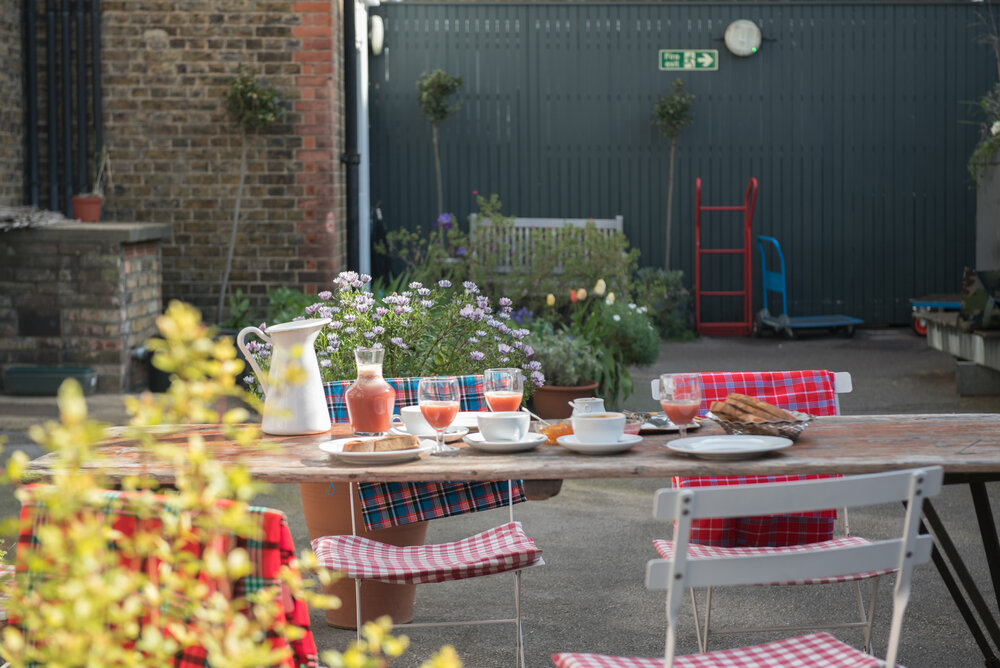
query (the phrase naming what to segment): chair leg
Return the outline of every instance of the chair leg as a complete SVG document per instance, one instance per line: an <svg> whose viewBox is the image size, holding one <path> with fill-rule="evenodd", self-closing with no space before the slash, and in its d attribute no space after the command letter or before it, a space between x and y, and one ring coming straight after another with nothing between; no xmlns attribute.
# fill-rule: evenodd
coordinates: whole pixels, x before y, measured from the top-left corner
<svg viewBox="0 0 1000 668"><path fill-rule="evenodd" d="M710 631L710 624L711 608L713 589L712 587L706 587L705 616L703 631L703 635L704 639L703 644L702 653L708 652L709 637Z"/></svg>
<svg viewBox="0 0 1000 668"><path fill-rule="evenodd" d="M864 633L864 643L865 641L864 651L869 654L873 654L872 637L872 629L877 599L878 586L880 578L877 576L872 579L870 590L870 595L867 618Z"/></svg>
<svg viewBox="0 0 1000 668"><path fill-rule="evenodd" d="M355 578L355 597L356 619L356 639L359 644L361 640L362 622L362 616L361 579Z"/></svg>
<svg viewBox="0 0 1000 668"><path fill-rule="evenodd" d="M700 653L706 653L708 644L712 590L711 586L706 588L706 596L704 622L701 621L698 606L695 590L693 587L689 589L691 598L693 610L693 617L695 622L696 636Z"/></svg>
<svg viewBox="0 0 1000 668"><path fill-rule="evenodd" d="M520 571L515 570L513 574L514 582L515 624L516 642L515 646L516 656L515 660L516 664L516 668L525 668L526 665L525 660L523 636L520 603Z"/></svg>
<svg viewBox="0 0 1000 668"><path fill-rule="evenodd" d="M702 633L701 622L695 588L691 587L689 590L693 610L692 614L695 625L696 637L700 653L704 653L704 643Z"/></svg>

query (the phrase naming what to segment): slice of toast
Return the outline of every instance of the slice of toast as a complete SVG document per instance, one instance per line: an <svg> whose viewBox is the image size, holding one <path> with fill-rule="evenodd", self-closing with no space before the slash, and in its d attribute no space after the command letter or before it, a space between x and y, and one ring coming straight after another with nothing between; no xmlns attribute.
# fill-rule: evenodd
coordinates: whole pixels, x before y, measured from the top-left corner
<svg viewBox="0 0 1000 668"><path fill-rule="evenodd" d="M405 450L418 448L419 443L419 439L413 435L405 435L388 436L375 439L346 441L343 446L343 452L379 452Z"/></svg>
<svg viewBox="0 0 1000 668"><path fill-rule="evenodd" d="M738 393L732 393L727 396L726 403L733 404L738 408L750 414L757 416L764 421L782 421L793 420L796 418L791 413L759 399L746 395Z"/></svg>

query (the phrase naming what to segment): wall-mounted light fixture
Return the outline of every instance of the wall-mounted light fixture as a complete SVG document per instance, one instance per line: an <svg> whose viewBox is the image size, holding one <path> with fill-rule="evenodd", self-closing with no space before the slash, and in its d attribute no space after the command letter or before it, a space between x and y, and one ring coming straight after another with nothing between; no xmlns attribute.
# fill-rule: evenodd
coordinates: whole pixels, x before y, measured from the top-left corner
<svg viewBox="0 0 1000 668"><path fill-rule="evenodd" d="M733 21L726 29L724 39L727 48L736 56L745 57L755 54L759 49L762 39L760 28L752 21L744 19Z"/></svg>
<svg viewBox="0 0 1000 668"><path fill-rule="evenodd" d="M381 16L373 14L370 18L369 40L371 52L373 56L378 56L382 53L384 45L384 24Z"/></svg>

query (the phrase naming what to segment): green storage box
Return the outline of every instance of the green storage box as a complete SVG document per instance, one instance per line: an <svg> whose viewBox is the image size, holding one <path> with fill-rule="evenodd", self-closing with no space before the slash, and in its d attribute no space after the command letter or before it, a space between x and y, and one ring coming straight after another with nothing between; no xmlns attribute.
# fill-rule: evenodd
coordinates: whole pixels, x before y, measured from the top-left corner
<svg viewBox="0 0 1000 668"><path fill-rule="evenodd" d="M62 382L68 378L74 378L79 382L85 394L92 394L97 388L97 375L93 368L88 366L12 366L4 370L4 386L6 393L16 395L49 396L55 396Z"/></svg>

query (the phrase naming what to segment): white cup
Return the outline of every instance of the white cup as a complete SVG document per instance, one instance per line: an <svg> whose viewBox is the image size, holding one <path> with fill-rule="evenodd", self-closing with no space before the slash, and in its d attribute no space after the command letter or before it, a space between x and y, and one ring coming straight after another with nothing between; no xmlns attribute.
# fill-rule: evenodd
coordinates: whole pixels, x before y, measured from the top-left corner
<svg viewBox="0 0 1000 668"><path fill-rule="evenodd" d="M398 415L394 415L392 419L394 426L399 427L401 422L409 434L420 437L431 437L436 435L435 431L424 418L419 406L415 405L401 407Z"/></svg>
<svg viewBox="0 0 1000 668"><path fill-rule="evenodd" d="M575 437L580 443L593 444L617 443L624 433L626 419L624 413L608 412L602 413L572 416L571 421Z"/></svg>
<svg viewBox="0 0 1000 668"><path fill-rule="evenodd" d="M510 412L483 412L476 416L480 433L486 441L522 441L529 431L530 423L530 416L525 412L514 411Z"/></svg>

